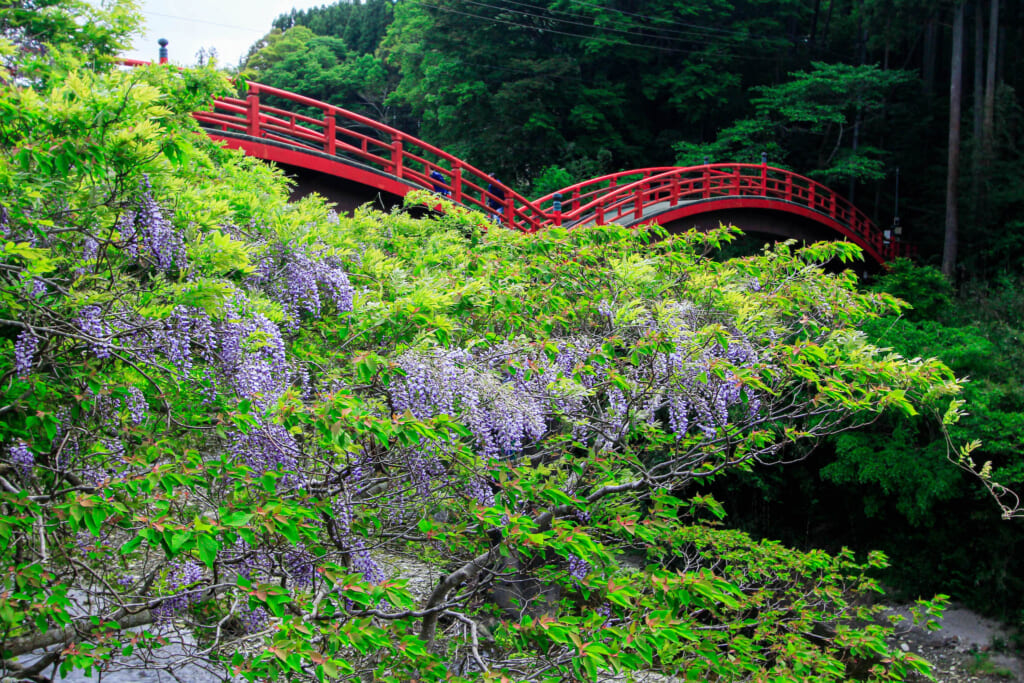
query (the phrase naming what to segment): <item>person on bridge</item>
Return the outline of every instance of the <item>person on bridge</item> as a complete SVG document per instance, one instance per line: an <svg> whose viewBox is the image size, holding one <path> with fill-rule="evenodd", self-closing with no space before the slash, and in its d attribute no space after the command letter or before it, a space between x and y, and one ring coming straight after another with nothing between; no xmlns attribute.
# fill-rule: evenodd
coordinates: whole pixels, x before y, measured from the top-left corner
<svg viewBox="0 0 1024 683"><path fill-rule="evenodd" d="M505 191L493 173L490 175L491 181L487 187L488 198L487 199L487 206L496 212L491 217L497 223L504 212L504 201L506 197Z"/></svg>
<svg viewBox="0 0 1024 683"><path fill-rule="evenodd" d="M452 192L444 187L445 179L443 175L437 168L430 172L430 177L434 182L433 187L433 191L445 197L449 197Z"/></svg>

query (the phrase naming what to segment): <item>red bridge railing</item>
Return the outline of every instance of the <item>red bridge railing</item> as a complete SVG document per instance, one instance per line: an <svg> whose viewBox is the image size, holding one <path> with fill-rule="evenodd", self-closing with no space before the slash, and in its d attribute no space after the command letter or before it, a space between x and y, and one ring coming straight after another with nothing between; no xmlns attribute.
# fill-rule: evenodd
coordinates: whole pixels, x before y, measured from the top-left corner
<svg viewBox="0 0 1024 683"><path fill-rule="evenodd" d="M541 225L605 224L611 222L632 223L685 204L725 197L750 197L752 206L760 206L756 199L781 200L789 204L809 209L854 241L869 250L878 261L885 261L912 254L911 245L890 239L859 209L825 185L791 171L762 164L744 164L726 163L686 167L660 167L624 171L581 182L535 200L542 207L547 207L548 216ZM554 212L555 194L561 195L561 212Z"/></svg>
<svg viewBox="0 0 1024 683"><path fill-rule="evenodd" d="M336 106L259 83L249 82L246 98L217 98L212 111L192 114L208 131L259 139L334 158L339 157L376 170L413 186L446 192L453 201L499 215L502 225L530 233L546 226L612 222L633 223L685 204L727 197L750 198L750 205L764 208L764 200L783 201L782 210L813 212L814 217L865 248L880 263L911 252L908 245L889 239L866 215L826 186L796 173L764 164L718 164L690 167L657 167L618 172L562 188L560 211L556 211L555 192L532 202L471 165L430 144L384 124ZM299 113L273 106L260 98L271 96L310 113Z"/></svg>
<svg viewBox="0 0 1024 683"><path fill-rule="evenodd" d="M394 128L342 108L273 87L247 81L248 93L246 98L217 98L212 112L195 112L194 117L207 128L259 138L333 156L343 156L425 189L442 188L457 203L476 207L491 214L500 214L500 221L508 227L530 232L537 230L546 216L539 207L482 171L442 150ZM313 116L292 112L261 102L261 95L270 95L316 112ZM440 174L440 180L431 174Z"/></svg>

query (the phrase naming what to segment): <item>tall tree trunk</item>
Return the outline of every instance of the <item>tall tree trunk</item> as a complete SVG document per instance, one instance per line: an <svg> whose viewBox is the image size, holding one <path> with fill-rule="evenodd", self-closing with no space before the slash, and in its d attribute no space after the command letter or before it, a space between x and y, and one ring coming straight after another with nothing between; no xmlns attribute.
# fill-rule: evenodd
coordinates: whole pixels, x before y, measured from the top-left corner
<svg viewBox="0 0 1024 683"><path fill-rule="evenodd" d="M862 121L862 99L859 93L858 95L855 112L851 146L852 154L855 156L859 148L860 136L860 132ZM866 61L866 48L868 36L868 29L863 23L862 18L859 33L860 40L858 51L858 65L863 66ZM856 179L852 176L849 182L848 199L851 204L855 203Z"/></svg>
<svg viewBox="0 0 1024 683"><path fill-rule="evenodd" d="M971 220L975 229L980 229L980 214L982 179L982 153L984 90L984 25L985 17L983 0L977 0L974 4L974 49L972 86L973 90L972 135L972 153L971 168L972 172L971 189Z"/></svg>
<svg viewBox="0 0 1024 683"><path fill-rule="evenodd" d="M935 70L935 66L937 54L937 37L938 23L936 17L932 16L927 19L925 27L923 46L922 63L922 78L924 82L926 96L930 97L934 92Z"/></svg>
<svg viewBox="0 0 1024 683"><path fill-rule="evenodd" d="M958 238L957 186L959 177L960 129L962 90L964 15L964 5L962 1L955 9L953 28L950 87L948 160L946 198L945 234L942 264L942 271L950 280L954 278L957 258Z"/></svg>
<svg viewBox="0 0 1024 683"><path fill-rule="evenodd" d="M983 146L983 163L987 166L993 162L994 114L998 54L999 18L999 0L991 0L989 24L988 49L984 104L983 130L982 134Z"/></svg>
<svg viewBox="0 0 1024 683"><path fill-rule="evenodd" d="M816 46L818 22L820 14L821 0L815 0L814 10L811 29L809 39L810 50L812 57L816 54Z"/></svg>
<svg viewBox="0 0 1024 683"><path fill-rule="evenodd" d="M827 47L829 40L829 34L830 26L835 0L829 0L828 7L825 20L820 43L823 47Z"/></svg>

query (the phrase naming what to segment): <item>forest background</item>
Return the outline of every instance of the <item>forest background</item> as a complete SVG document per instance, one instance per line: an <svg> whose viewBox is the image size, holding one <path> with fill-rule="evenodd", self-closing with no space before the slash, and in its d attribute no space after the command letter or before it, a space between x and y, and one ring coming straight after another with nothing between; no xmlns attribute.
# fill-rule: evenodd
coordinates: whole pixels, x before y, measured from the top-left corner
<svg viewBox="0 0 1024 683"><path fill-rule="evenodd" d="M414 134L501 177L526 195L537 196L583 179L626 168L722 161L759 162L764 151L770 163L810 175L842 191L882 227L896 227L919 248L918 266L900 262L872 285L901 296L915 307L901 317L872 322L869 331L876 341L909 356L937 356L965 379L970 414L951 429L954 441L982 440L978 460L993 461L996 479L1014 487L1024 484L1021 448L1024 437L1024 298L1020 273L1024 254L1024 185L1021 181L1021 35L1024 24L1019 3L978 0L957 4L924 0L615 1L557 0L366 0L283 14L240 64L241 76L343 106ZM817 445L816 457L796 467L739 473L714 486L735 524L800 547L882 549L895 560L883 579L906 596L945 592L983 612L1024 626L1024 538L1019 522L1000 522L988 497L963 473L942 463L947 442L922 421L894 413L867 431L846 434ZM938 272L945 246L947 278ZM756 250L760 243L752 237L743 248ZM948 260L952 231L955 261Z"/></svg>

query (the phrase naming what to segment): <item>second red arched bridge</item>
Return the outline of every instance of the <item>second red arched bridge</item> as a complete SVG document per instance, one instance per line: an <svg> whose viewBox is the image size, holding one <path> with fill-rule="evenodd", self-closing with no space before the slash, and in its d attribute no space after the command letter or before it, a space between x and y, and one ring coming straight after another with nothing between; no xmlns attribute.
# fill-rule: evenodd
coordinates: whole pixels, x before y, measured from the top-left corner
<svg viewBox="0 0 1024 683"><path fill-rule="evenodd" d="M691 167L658 167L625 171L578 183L536 200L528 200L475 167L419 139L359 114L284 90L249 82L246 98L216 98L213 110L193 114L210 136L255 157L341 178L400 197L417 188L446 193L453 201L494 214L509 228L531 232L547 227L615 223L630 225L653 222L691 227L733 223L744 229L795 238L844 238L861 246L869 258L880 264L909 252L906 244L892 240L858 209L827 187L794 172L761 164L713 164Z"/></svg>

